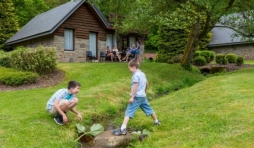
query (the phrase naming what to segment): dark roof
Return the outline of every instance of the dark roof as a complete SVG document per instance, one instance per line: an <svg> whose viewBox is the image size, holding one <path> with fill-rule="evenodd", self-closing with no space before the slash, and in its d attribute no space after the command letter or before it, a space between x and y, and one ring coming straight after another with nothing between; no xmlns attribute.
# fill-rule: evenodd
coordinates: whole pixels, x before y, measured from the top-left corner
<svg viewBox="0 0 254 148"><path fill-rule="evenodd" d="M7 45L9 45L24 41L43 36L51 34L64 22L67 18L81 6L87 0L79 0L74 2L72 1L67 3L59 6L36 16L31 20L6 42ZM107 28L108 28L110 24L108 22L101 12L95 4L92 4L92 7L96 13L102 21Z"/></svg>
<svg viewBox="0 0 254 148"><path fill-rule="evenodd" d="M208 47L223 46L237 45L242 44L248 44L248 42L243 41L242 42L241 37L235 37L231 36L236 32L233 30L228 28L216 27L211 30L211 31L213 34L212 40L211 41L208 45Z"/></svg>

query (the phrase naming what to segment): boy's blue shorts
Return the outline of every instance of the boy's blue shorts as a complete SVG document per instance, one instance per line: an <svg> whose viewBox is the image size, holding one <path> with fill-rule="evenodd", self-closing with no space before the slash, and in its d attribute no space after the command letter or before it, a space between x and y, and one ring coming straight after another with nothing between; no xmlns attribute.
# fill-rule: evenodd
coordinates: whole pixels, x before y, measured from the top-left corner
<svg viewBox="0 0 254 148"><path fill-rule="evenodd" d="M127 116L131 118L134 118L135 113L139 107L141 108L144 113L148 116L149 116L154 113L153 109L152 109L147 100L146 97L134 97L134 100L132 104L128 104L127 108L125 112L125 116Z"/></svg>

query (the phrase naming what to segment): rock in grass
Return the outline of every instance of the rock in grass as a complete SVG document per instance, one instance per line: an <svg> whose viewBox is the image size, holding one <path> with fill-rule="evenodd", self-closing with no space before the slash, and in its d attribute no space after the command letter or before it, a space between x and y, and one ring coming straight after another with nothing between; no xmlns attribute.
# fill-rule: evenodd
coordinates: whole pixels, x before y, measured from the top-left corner
<svg viewBox="0 0 254 148"><path fill-rule="evenodd" d="M92 146L96 147L105 148L109 148L122 147L128 145L129 142L135 138L132 134L128 133L127 134L127 135L114 136L112 133L112 131L108 130L109 131L105 131L101 133L97 136L96 136L94 140L94 145Z"/></svg>

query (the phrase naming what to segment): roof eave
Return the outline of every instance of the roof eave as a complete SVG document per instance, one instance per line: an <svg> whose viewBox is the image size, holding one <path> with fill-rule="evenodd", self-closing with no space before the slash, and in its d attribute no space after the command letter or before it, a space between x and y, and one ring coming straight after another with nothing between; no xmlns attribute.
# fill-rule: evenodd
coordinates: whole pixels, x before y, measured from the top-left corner
<svg viewBox="0 0 254 148"><path fill-rule="evenodd" d="M48 35L49 35L53 33L48 31L46 32L45 32L31 36L17 40L12 41L8 42L7 40L6 45L9 45L7 46L15 44L22 42L36 38Z"/></svg>

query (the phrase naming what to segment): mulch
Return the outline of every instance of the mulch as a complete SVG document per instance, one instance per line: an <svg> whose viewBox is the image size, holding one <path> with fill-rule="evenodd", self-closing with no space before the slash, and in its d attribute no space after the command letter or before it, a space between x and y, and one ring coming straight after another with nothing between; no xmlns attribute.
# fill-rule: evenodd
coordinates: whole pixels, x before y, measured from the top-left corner
<svg viewBox="0 0 254 148"><path fill-rule="evenodd" d="M36 83L30 84L26 84L19 86L10 86L2 84L0 84L0 92L7 91L23 90L27 90L37 88L42 88L54 86L60 83L64 80L65 76L65 73L63 71L59 70L56 70L51 73L51 74L39 77L36 81Z"/></svg>

